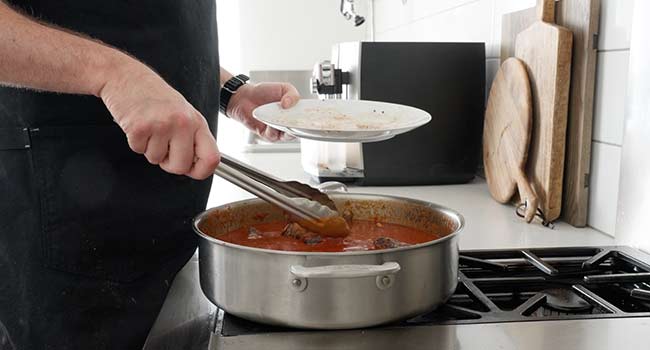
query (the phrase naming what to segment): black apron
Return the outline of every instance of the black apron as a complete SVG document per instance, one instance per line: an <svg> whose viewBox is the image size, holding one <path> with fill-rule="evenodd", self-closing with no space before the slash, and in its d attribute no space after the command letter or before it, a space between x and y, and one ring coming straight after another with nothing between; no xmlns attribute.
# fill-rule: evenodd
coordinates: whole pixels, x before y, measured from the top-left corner
<svg viewBox="0 0 650 350"><path fill-rule="evenodd" d="M0 349L140 349L162 305L174 276L194 252L197 243L191 229L191 218L205 208L211 183L167 174L130 150L125 136L97 97L49 93L0 87ZM90 36L129 53L153 68L207 118L211 131L215 132L218 109L219 69L215 0L10 0L12 4L40 20Z"/></svg>

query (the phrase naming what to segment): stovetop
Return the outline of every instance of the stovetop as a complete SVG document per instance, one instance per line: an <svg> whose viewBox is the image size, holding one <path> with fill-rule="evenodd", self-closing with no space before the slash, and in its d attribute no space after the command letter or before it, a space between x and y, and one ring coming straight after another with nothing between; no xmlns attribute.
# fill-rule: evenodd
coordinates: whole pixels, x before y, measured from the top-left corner
<svg viewBox="0 0 650 350"><path fill-rule="evenodd" d="M405 321L384 326L379 328L412 327L410 326L535 321L638 317L650 317L650 260L642 261L636 252L623 247L606 248L560 248L516 250L462 251L460 258L460 275L457 290L447 303L438 309ZM244 320L226 313L222 316L219 333L224 337L277 332L295 332L295 329L269 326Z"/></svg>
<svg viewBox="0 0 650 350"><path fill-rule="evenodd" d="M374 328L334 331L313 331L269 326L244 320L212 307L208 312L203 303L201 316L181 327L171 327L161 336L151 340L147 350L180 348L193 349L323 349L504 349L551 349L596 350L616 348L650 348L646 341L650 328L650 255L629 247L579 247L508 250L461 251L459 282L456 291L446 304L437 309L407 320ZM191 283L170 298L187 308L187 300L196 298L197 288ZM186 344L203 344L196 347Z"/></svg>

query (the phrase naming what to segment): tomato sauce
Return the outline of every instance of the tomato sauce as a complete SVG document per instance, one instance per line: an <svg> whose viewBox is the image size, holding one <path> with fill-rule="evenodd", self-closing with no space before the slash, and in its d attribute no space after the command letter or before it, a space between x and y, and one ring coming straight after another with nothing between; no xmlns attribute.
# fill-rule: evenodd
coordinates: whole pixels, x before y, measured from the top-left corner
<svg viewBox="0 0 650 350"><path fill-rule="evenodd" d="M350 226L350 234L345 237L322 237L318 236L316 240L305 240L283 235L287 221L256 224L223 234L214 236L222 241L245 246L265 249L289 251L314 252L330 252L361 251L383 249L380 242L384 242L388 239L393 243L397 242L401 246L418 244L437 239L449 232L441 227L433 226L429 232L396 224L383 223L374 221L352 220Z"/></svg>
<svg viewBox="0 0 650 350"><path fill-rule="evenodd" d="M344 218L340 216L332 216L324 219L320 221L300 220L295 220L299 225L310 231L318 233L322 236L333 237L344 237L350 234L350 228L348 224Z"/></svg>

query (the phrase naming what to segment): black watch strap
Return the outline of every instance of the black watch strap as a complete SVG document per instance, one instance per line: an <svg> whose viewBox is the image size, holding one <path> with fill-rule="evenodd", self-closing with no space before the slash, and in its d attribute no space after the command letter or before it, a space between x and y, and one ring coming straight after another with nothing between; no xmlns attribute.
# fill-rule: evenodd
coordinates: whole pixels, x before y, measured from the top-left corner
<svg viewBox="0 0 650 350"><path fill-rule="evenodd" d="M221 90L220 95L220 109L221 113L226 114L227 107L231 98L241 86L245 85L250 79L249 77L243 74L240 74L229 79L224 85Z"/></svg>

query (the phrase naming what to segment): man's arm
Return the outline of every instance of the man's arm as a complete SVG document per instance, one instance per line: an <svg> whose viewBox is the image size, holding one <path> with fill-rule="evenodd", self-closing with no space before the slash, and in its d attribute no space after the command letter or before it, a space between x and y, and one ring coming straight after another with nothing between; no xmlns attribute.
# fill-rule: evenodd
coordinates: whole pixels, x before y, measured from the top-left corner
<svg viewBox="0 0 650 350"><path fill-rule="evenodd" d="M234 76L231 73L222 67L220 67L220 86L223 87L227 81L231 79Z"/></svg>
<svg viewBox="0 0 650 350"><path fill-rule="evenodd" d="M108 79L108 75L120 66L127 65L137 65L138 63L124 53L99 43L68 32L43 25L18 13L5 4L0 2L0 78L0 82L17 86L67 93L88 94L98 96Z"/></svg>
<svg viewBox="0 0 650 350"><path fill-rule="evenodd" d="M0 84L58 92L94 95L102 99L116 121L125 132L130 146L135 152L143 154L152 163L171 173L187 175L199 179L209 177L220 160L215 141L203 117L183 97L147 66L126 54L108 46L80 35L40 23L19 13L0 1Z"/></svg>

